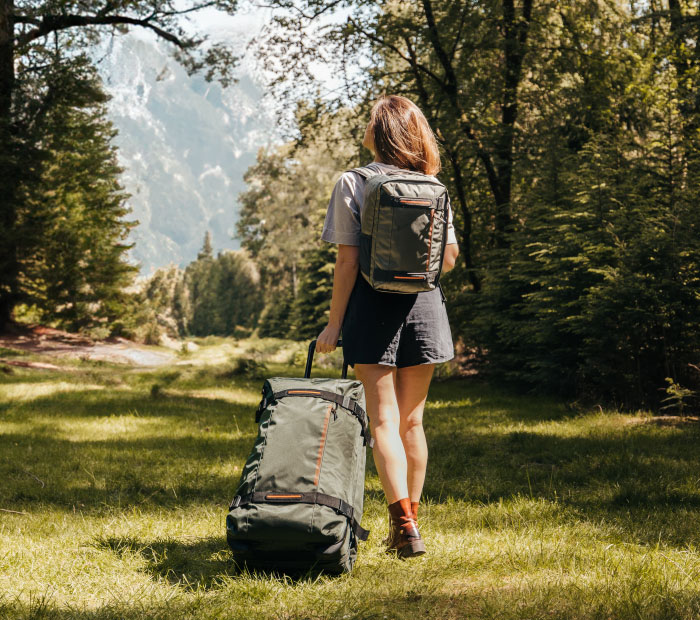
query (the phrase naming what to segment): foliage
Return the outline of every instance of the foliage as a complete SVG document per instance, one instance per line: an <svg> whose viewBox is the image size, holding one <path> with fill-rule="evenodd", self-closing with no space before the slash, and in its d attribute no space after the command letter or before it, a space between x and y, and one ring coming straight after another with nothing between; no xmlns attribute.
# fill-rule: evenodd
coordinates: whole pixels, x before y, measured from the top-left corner
<svg viewBox="0 0 700 620"><path fill-rule="evenodd" d="M233 78L232 71L238 61L230 46L223 42L207 43L183 23L189 13L212 8L232 15L238 8L237 0L190 2L184 8L174 1L117 3L89 0L78 2L3 2L0 21L0 330L11 318L15 306L31 297L46 298L45 309L53 302L57 320L70 327L82 327L90 322L89 310L96 310L97 319L108 321L121 313L128 300L116 293L117 280L128 281L129 270L122 264L123 239L113 221L118 211L113 161L102 154L111 135L98 109L86 110L104 99L93 74L85 79L86 51L105 33L125 33L132 27L147 29L174 46L174 56L190 74L203 70L206 81L217 79L226 86ZM94 205L101 201L106 206L103 223L114 237L111 250L98 233L91 257L86 259L85 239L96 223ZM44 252L42 246L44 230L40 224L45 224L52 233L65 233L64 248L56 241ZM89 153L71 150L69 131L87 141ZM60 201L66 218L56 217L43 208L43 200L48 198L48 208ZM94 277L91 282L80 282L83 260ZM48 282L51 269L55 274L66 273L65 288L59 282ZM91 179L96 183L94 200L83 194ZM84 165L94 165L92 173L78 174ZM27 234L29 224L37 224L35 238Z"/></svg>
<svg viewBox="0 0 700 620"><path fill-rule="evenodd" d="M159 320L168 332L181 337L188 335L188 325L191 312L190 301L188 291L184 281L184 272L172 264L171 266L157 270L144 286L143 294L157 314Z"/></svg>
<svg viewBox="0 0 700 620"><path fill-rule="evenodd" d="M328 322L332 289L335 260L337 253L337 247L328 243L323 243L321 247L308 250L303 254L300 266L299 291L295 299L290 322L296 338L301 339L313 339L321 332Z"/></svg>
<svg viewBox="0 0 700 620"><path fill-rule="evenodd" d="M198 259L186 267L184 274L184 286L187 290L190 307L188 319L188 331L197 336L211 335L232 335L239 326L253 327L262 306L262 292L259 287L260 277L256 268L245 252L239 251L220 252L215 258L207 252L206 241L204 249L199 255Z"/></svg>
<svg viewBox="0 0 700 620"><path fill-rule="evenodd" d="M280 292L283 293L276 299L273 297L267 304L260 317L257 328L257 333L259 337L264 338L268 337L277 338L288 338L292 337L291 328L291 315L293 299L289 290Z"/></svg>
<svg viewBox="0 0 700 620"><path fill-rule="evenodd" d="M471 3L416 0L405 2L349 2L341 18L336 5L325 7L322 25L317 2L306 0L302 16L279 12L260 52L268 59L283 47L289 51L275 61L274 95L292 101L315 83L309 62L324 62L342 78L337 94L307 103L306 113L294 119L301 135L322 131L327 114L344 110L356 123L343 125L345 142L355 142L372 99L380 92L403 93L421 106L438 135L444 156L443 180L448 184L455 212L463 264L447 279L452 295L453 334L474 350L481 373L530 390L559 393L621 406L658 408L667 377L695 391L699 386L697 375L690 374L700 348L698 211L699 189L700 66L697 7L690 2L670 1L666 10L658 3L485 0ZM305 22L305 29L294 29L295 19Z"/></svg>
<svg viewBox="0 0 700 620"><path fill-rule="evenodd" d="M321 130L303 135L296 141L268 151L260 150L256 163L244 175L249 188L238 197L241 204L237 232L243 247L250 253L261 275L261 284L265 297L265 306L258 328L258 336L307 338L316 336L325 326L330 300L333 267L336 249L319 238L330 194L339 172L353 166L356 147L340 138L348 120L347 111L324 116ZM305 111L302 105L297 113L301 119Z"/></svg>
<svg viewBox="0 0 700 620"><path fill-rule="evenodd" d="M244 376L252 379L261 380L265 378L268 371L266 364L252 357L238 357L233 363L230 369L221 373L221 378L232 378L240 376Z"/></svg>
<svg viewBox="0 0 700 620"><path fill-rule="evenodd" d="M183 270L173 266L159 269L144 283L140 294L143 300L142 312L147 315L146 324L152 325L149 338L159 338L163 332L175 337L219 335L245 336L254 327L262 307L262 293L259 286L260 279L256 267L244 251L233 251L219 252L215 257L208 232L198 257Z"/></svg>
<svg viewBox="0 0 700 620"><path fill-rule="evenodd" d="M697 398L697 394L691 390L685 388L673 381L673 379L667 376L666 380L668 385L665 391L667 396L661 400L662 406L660 408L661 410L674 409L682 416L687 405L688 399Z"/></svg>

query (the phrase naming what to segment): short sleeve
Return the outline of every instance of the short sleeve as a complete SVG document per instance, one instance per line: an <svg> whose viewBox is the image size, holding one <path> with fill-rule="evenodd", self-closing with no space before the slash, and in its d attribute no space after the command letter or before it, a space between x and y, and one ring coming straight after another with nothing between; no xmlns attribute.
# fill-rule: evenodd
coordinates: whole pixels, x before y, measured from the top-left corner
<svg viewBox="0 0 700 620"><path fill-rule="evenodd" d="M447 236L446 245L458 243L454 227L452 210L450 202L448 197L447 205L448 209Z"/></svg>
<svg viewBox="0 0 700 620"><path fill-rule="evenodd" d="M360 208L357 201L358 181L355 174L346 171L336 183L330 199L322 233L321 240L337 244L359 246L361 229Z"/></svg>

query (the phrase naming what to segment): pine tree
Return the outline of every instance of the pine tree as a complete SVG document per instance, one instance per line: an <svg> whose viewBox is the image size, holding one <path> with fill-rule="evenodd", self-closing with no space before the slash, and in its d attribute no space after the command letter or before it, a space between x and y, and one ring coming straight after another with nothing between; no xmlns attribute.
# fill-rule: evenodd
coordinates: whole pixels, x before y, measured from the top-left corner
<svg viewBox="0 0 700 620"><path fill-rule="evenodd" d="M130 212L127 202L129 196L117 180L123 170L117 163L116 148L110 144L117 132L107 118L106 103L108 99L94 70L83 56L62 67L53 78L56 82L53 88L54 105L46 112L41 125L43 160L37 182L19 187L23 197L18 224L17 242L22 299L34 306L47 321L54 321L70 330L99 325L108 325L122 317L129 309L129 295L123 291L132 283L137 267L128 262L126 252L131 246L126 241L129 231L136 223L125 220Z"/></svg>
<svg viewBox="0 0 700 620"><path fill-rule="evenodd" d="M187 328L190 333L201 336L210 335L233 335L238 327L254 328L262 306L262 291L260 287L260 276L255 266L244 251L234 251L220 252L216 257L212 257L210 240L207 233L203 248L197 259L188 265L184 272L183 283L188 292L189 314Z"/></svg>
<svg viewBox="0 0 700 620"><path fill-rule="evenodd" d="M304 339L313 338L319 334L328 322L332 292L335 260L337 253L337 246L324 242L319 247L315 247L304 252L300 266L300 273L298 293L292 304L291 317L292 332L296 339Z"/></svg>
<svg viewBox="0 0 700 620"><path fill-rule="evenodd" d="M197 256L197 260L213 259L213 249L210 231L207 230L204 239L203 246Z"/></svg>

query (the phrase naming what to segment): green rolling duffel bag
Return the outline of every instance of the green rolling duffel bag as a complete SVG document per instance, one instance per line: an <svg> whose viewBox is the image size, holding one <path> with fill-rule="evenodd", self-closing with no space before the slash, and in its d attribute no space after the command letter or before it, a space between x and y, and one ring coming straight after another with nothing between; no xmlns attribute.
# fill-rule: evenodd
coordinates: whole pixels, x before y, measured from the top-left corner
<svg viewBox="0 0 700 620"><path fill-rule="evenodd" d="M366 540L369 533L360 526L363 509L366 445L373 445L365 409L364 389L360 381L347 379L347 362L343 364L342 379L310 378L316 340L310 343L304 378L273 377L264 381L261 402L256 413L259 430L252 451L245 464L236 493L226 518L227 540L236 561L249 568L294 573L313 571L340 573L351 571L357 556L358 540Z"/></svg>

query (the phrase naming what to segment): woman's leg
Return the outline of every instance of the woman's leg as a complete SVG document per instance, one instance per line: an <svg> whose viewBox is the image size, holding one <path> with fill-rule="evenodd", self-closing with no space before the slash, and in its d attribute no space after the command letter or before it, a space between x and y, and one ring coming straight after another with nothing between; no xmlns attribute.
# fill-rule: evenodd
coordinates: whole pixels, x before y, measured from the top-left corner
<svg viewBox="0 0 700 620"><path fill-rule="evenodd" d="M389 505L409 496L407 484L407 462L403 444L399 432L400 417L396 394L396 379L397 369L391 366L376 364L355 364L355 375L364 384L367 410L375 443L373 450L373 458Z"/></svg>
<svg viewBox="0 0 700 620"><path fill-rule="evenodd" d="M422 423L424 408L435 365L431 364L426 364L400 368L397 370L396 387L397 402L400 414L400 424L399 431L406 455L407 465L407 479L408 493L412 503L419 502L425 478L428 454L427 444Z"/></svg>

